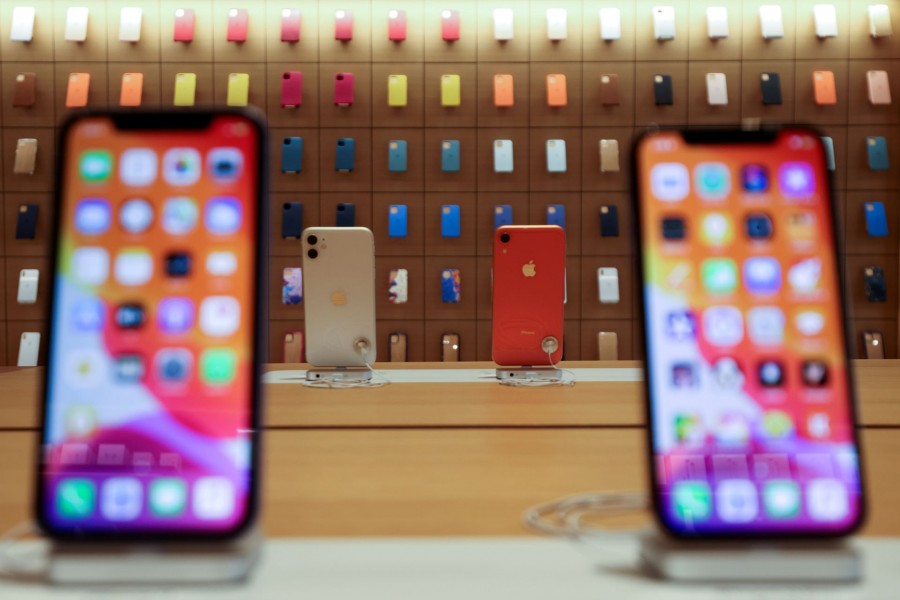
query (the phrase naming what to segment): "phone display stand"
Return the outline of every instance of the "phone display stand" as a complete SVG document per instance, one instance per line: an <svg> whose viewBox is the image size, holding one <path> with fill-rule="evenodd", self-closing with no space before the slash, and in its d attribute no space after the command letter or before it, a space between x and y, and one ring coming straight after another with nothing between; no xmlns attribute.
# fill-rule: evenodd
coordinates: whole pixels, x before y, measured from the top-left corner
<svg viewBox="0 0 900 600"><path fill-rule="evenodd" d="M195 584L218 584L239 582L247 578L260 557L263 539L259 530L254 528L238 539L225 542L186 542L145 545L133 543L77 543L55 542L51 545L47 578L52 584L117 585Z"/></svg>
<svg viewBox="0 0 900 600"><path fill-rule="evenodd" d="M544 367L542 366L535 367L527 366L521 367L496 368L496 378L502 382L507 381L519 381L523 382L534 381L562 380L563 373L561 369L549 366Z"/></svg>
<svg viewBox="0 0 900 600"><path fill-rule="evenodd" d="M768 582L850 583L862 579L862 553L847 540L747 541L681 541L670 538L656 531L651 531L640 539L640 561L643 568L651 574L674 581L719 583L732 582Z"/></svg>
<svg viewBox="0 0 900 600"><path fill-rule="evenodd" d="M324 369L315 369L307 370L306 375L306 381L320 383L324 385L331 384L352 384L368 382L372 379L373 375L372 369L367 367L336 367Z"/></svg>

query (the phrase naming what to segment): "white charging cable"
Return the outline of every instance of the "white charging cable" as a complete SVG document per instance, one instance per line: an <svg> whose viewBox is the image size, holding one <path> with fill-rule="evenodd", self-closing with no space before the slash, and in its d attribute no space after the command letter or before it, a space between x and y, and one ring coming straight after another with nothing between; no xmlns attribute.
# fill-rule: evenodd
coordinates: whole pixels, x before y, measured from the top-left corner
<svg viewBox="0 0 900 600"><path fill-rule="evenodd" d="M46 543L23 544L23 541L38 532L36 525L31 521L25 521L13 527L0 536L0 578L26 582L40 581L45 579L49 563Z"/></svg>

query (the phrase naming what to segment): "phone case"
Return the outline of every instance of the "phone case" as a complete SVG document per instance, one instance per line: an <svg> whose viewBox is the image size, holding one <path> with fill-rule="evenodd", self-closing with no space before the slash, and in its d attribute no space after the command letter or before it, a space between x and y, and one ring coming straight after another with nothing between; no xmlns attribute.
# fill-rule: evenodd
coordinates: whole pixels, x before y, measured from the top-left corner
<svg viewBox="0 0 900 600"><path fill-rule="evenodd" d="M494 166L494 171L498 173L511 173L514 169L514 161L513 142L510 140L499 140L494 140L493 148Z"/></svg>
<svg viewBox="0 0 900 600"><path fill-rule="evenodd" d="M442 140L441 165L442 171L446 173L458 173L460 170L460 144L458 140Z"/></svg>
<svg viewBox="0 0 900 600"><path fill-rule="evenodd" d="M302 268L296 267L285 267L283 270L282 301L282 305L298 305L302 304L303 296L303 287Z"/></svg>
<svg viewBox="0 0 900 600"><path fill-rule="evenodd" d="M457 107L461 105L461 84L460 75L456 74L445 74L441 76L441 105L445 107Z"/></svg>
<svg viewBox="0 0 900 600"><path fill-rule="evenodd" d="M292 331L284 334L283 343L283 363L299 363L304 362L303 331Z"/></svg>
<svg viewBox="0 0 900 600"><path fill-rule="evenodd" d="M246 41L248 31L249 15L247 10L243 8L231 8L228 12L228 21L226 35L227 42L233 42L242 43Z"/></svg>
<svg viewBox="0 0 900 600"><path fill-rule="evenodd" d="M616 332L606 332L600 331L597 339L598 347L598 360L618 360L618 341Z"/></svg>
<svg viewBox="0 0 900 600"><path fill-rule="evenodd" d="M659 74L654 76L654 88L655 104L658 106L673 105L674 101L673 96L672 79L670 75L664 74Z"/></svg>
<svg viewBox="0 0 900 600"><path fill-rule="evenodd" d="M813 71L814 96L816 105L833 105L837 103L837 99L835 83L834 73L830 71Z"/></svg>
<svg viewBox="0 0 900 600"><path fill-rule="evenodd" d="M408 302L408 271L404 268L392 269L389 273L389 286L388 299L391 304L404 304Z"/></svg>
<svg viewBox="0 0 900 600"><path fill-rule="evenodd" d="M661 41L671 40L675 38L675 18L674 7L670 6L653 6L654 36L656 40Z"/></svg>
<svg viewBox="0 0 900 600"><path fill-rule="evenodd" d="M143 73L124 73L122 77L120 97L120 106L127 107L136 107L141 105L143 84L144 78Z"/></svg>
<svg viewBox="0 0 900 600"><path fill-rule="evenodd" d="M602 105L609 106L620 105L619 80L618 74L602 74L600 80L600 100Z"/></svg>
<svg viewBox="0 0 900 600"><path fill-rule="evenodd" d="M784 38L784 29L781 6L777 5L763 5L759 7L759 13L761 34L764 40Z"/></svg>
<svg viewBox="0 0 900 600"><path fill-rule="evenodd" d="M352 138L339 138L336 142L336 149L335 170L341 172L353 172L355 165L355 140Z"/></svg>
<svg viewBox="0 0 900 600"><path fill-rule="evenodd" d="M17 367L32 367L38 365L38 358L40 349L41 335L39 332L23 332L21 336L17 362Z"/></svg>
<svg viewBox="0 0 900 600"><path fill-rule="evenodd" d="M289 71L282 73L281 88L281 98L280 103L283 108L295 108L302 105L302 91L303 85L302 72L298 71Z"/></svg>
<svg viewBox="0 0 900 600"><path fill-rule="evenodd" d="M514 39L514 16L513 9L509 8L495 8L493 11L493 27L494 39L498 41L508 41Z"/></svg>
<svg viewBox="0 0 900 600"><path fill-rule="evenodd" d="M605 205L600 207L600 231L601 237L618 237L619 233L618 208L616 205Z"/></svg>
<svg viewBox="0 0 900 600"><path fill-rule="evenodd" d="M388 172L401 173L407 172L408 165L407 156L407 140L390 140L388 146L389 153L388 160Z"/></svg>
<svg viewBox="0 0 900 600"><path fill-rule="evenodd" d="M442 335L442 362L459 362L460 337L459 334L451 333Z"/></svg>
<svg viewBox="0 0 900 600"><path fill-rule="evenodd" d="M388 234L390 238L403 238L407 237L408 220L407 216L408 212L407 206L403 204L394 204L389 206L388 225Z"/></svg>
<svg viewBox="0 0 900 600"><path fill-rule="evenodd" d="M883 337L881 332L875 331L863 331L864 353L864 357L867 359L883 359L885 358Z"/></svg>
<svg viewBox="0 0 900 600"><path fill-rule="evenodd" d="M338 203L336 207L336 227L355 227L355 203Z"/></svg>
<svg viewBox="0 0 900 600"><path fill-rule="evenodd" d="M566 249L565 232L557 226L506 226L496 230L493 238L492 281L492 359L501 366L527 365L547 365L561 360L563 344ZM551 337L556 343L550 357L543 343Z"/></svg>
<svg viewBox="0 0 900 600"><path fill-rule="evenodd" d="M441 32L442 40L446 42L452 41L456 41L460 39L460 21L459 12L456 10L444 9L441 13Z"/></svg>
<svg viewBox="0 0 900 600"><path fill-rule="evenodd" d="M352 106L354 99L355 76L351 73L338 73L335 75L334 90L334 104L338 106Z"/></svg>
<svg viewBox="0 0 900 600"><path fill-rule="evenodd" d="M301 13L299 9L284 8L281 12L281 19L280 38L282 42L292 43L299 42L301 38Z"/></svg>
<svg viewBox="0 0 900 600"><path fill-rule="evenodd" d="M813 12L816 36L821 39L837 37L838 33L838 27L836 9L833 4L817 4L813 6Z"/></svg>
<svg viewBox="0 0 900 600"><path fill-rule="evenodd" d="M782 96L780 80L780 75L775 72L765 72L760 75L760 80L762 99L763 105L782 105Z"/></svg>
<svg viewBox="0 0 900 600"><path fill-rule="evenodd" d="M30 107L34 105L36 101L36 74L32 72L24 72L16 75L13 96L13 107Z"/></svg>
<svg viewBox="0 0 900 600"><path fill-rule="evenodd" d="M173 41L178 42L189 43L193 41L195 28L195 21L196 19L194 10L189 8L179 8L175 10L175 17L173 37Z"/></svg>
<svg viewBox="0 0 900 600"><path fill-rule="evenodd" d="M33 175L36 164L36 158L38 147L37 139L33 138L20 138L17 140L13 170L13 174L20 174Z"/></svg>
<svg viewBox="0 0 900 600"><path fill-rule="evenodd" d="M889 166L888 146L885 137L881 136L869 136L866 141L867 145L867 156L869 169L875 171L881 171L888 170Z"/></svg>
<svg viewBox="0 0 900 600"><path fill-rule="evenodd" d="M619 281L617 268L606 267L598 269L598 281L599 301L603 304L615 304L620 301L619 290Z"/></svg>
<svg viewBox="0 0 900 600"><path fill-rule="evenodd" d="M39 278L40 274L39 269L22 269L20 272L17 294L17 304L35 304L37 300Z"/></svg>
<svg viewBox="0 0 900 600"><path fill-rule="evenodd" d="M512 74L495 74L493 79L494 87L494 104L498 107L510 107L514 105L514 82Z"/></svg>
<svg viewBox="0 0 900 600"><path fill-rule="evenodd" d="M340 9L335 11L335 40L347 42L352 40L354 20L352 11L344 9Z"/></svg>
<svg viewBox="0 0 900 600"><path fill-rule="evenodd" d="M599 142L600 168L601 173L614 172L620 172L619 144L617 139L601 139Z"/></svg>
<svg viewBox="0 0 900 600"><path fill-rule="evenodd" d="M890 7L886 4L878 4L876 5L869 5L867 10L868 14L869 29L870 37L875 38L890 37L892 34L892 23L890 13Z"/></svg>
<svg viewBox="0 0 900 600"><path fill-rule="evenodd" d="M722 6L711 6L706 8L707 30L708 36L711 40L726 39L729 35L729 29L727 8Z"/></svg>
<svg viewBox="0 0 900 600"><path fill-rule="evenodd" d="M706 73L707 97L707 101L710 106L723 106L728 104L727 82L725 73Z"/></svg>
<svg viewBox="0 0 900 600"><path fill-rule="evenodd" d="M196 93L196 73L177 73L175 78L174 95L173 102L174 106L194 106Z"/></svg>
<svg viewBox="0 0 900 600"><path fill-rule="evenodd" d="M34 204L24 204L19 206L16 225L15 239L35 239L36 235L36 229L39 212L39 207Z"/></svg>
<svg viewBox="0 0 900 600"><path fill-rule="evenodd" d="M136 7L123 7L120 12L119 35L119 40L123 42L130 42L134 43L140 41L142 22L142 8Z"/></svg>
<svg viewBox="0 0 900 600"><path fill-rule="evenodd" d="M886 237L888 234L888 227L885 208L883 203L879 201L867 202L864 205L867 236L874 237Z"/></svg>
<svg viewBox="0 0 900 600"><path fill-rule="evenodd" d="M546 151L546 167L548 173L563 173L567 171L566 142L562 139L551 139L546 141L545 145Z"/></svg>
<svg viewBox="0 0 900 600"><path fill-rule="evenodd" d="M496 205L494 208L494 230L504 226L509 226L513 224L512 206L507 204L502 205Z"/></svg>
<svg viewBox="0 0 900 600"><path fill-rule="evenodd" d="M68 78L66 100L65 107L72 108L85 107L88 103L89 90L90 84L90 73L71 73Z"/></svg>
<svg viewBox="0 0 900 600"><path fill-rule="evenodd" d="M565 230L566 226L566 216L565 205L561 204L553 204L546 207L546 224L557 226Z"/></svg>
<svg viewBox="0 0 900 600"><path fill-rule="evenodd" d="M567 10L564 8L550 8L546 10L546 16L547 36L550 41L559 41L567 39Z"/></svg>
<svg viewBox="0 0 900 600"><path fill-rule="evenodd" d="M392 74L388 76L388 105L391 107L402 107L407 106L408 100L408 83L407 76L402 74Z"/></svg>
<svg viewBox="0 0 900 600"><path fill-rule="evenodd" d="M567 87L566 76L563 74L549 74L546 76L547 98L547 104L551 107L562 107L567 105Z"/></svg>
<svg viewBox="0 0 900 600"><path fill-rule="evenodd" d="M877 266L869 266L864 268L864 286L866 297L869 302L878 303L886 302L887 297L886 282L884 272L882 268Z"/></svg>
<svg viewBox="0 0 900 600"><path fill-rule="evenodd" d="M248 105L249 101L249 74L245 73L229 73L226 104L231 107L243 107Z"/></svg>
<svg viewBox="0 0 900 600"><path fill-rule="evenodd" d="M454 304L458 304L461 299L461 279L459 269L455 268L447 268L442 271L441 278L441 297L443 303Z"/></svg>
<svg viewBox="0 0 900 600"><path fill-rule="evenodd" d="M282 220L281 235L282 239L293 239L298 238L302 235L303 227L303 202L286 202L282 204Z"/></svg>
<svg viewBox="0 0 900 600"><path fill-rule="evenodd" d="M390 333L390 362L408 362L407 348L408 344L406 334L399 332Z"/></svg>
<svg viewBox="0 0 900 600"><path fill-rule="evenodd" d="M388 40L395 42L405 41L407 37L407 18L405 10L395 9L391 9L388 14Z"/></svg>
<svg viewBox="0 0 900 600"><path fill-rule="evenodd" d="M15 6L12 12L12 20L10 32L10 41L29 42L33 41L34 26L36 11L34 7L26 6Z"/></svg>
<svg viewBox="0 0 900 600"><path fill-rule="evenodd" d="M459 238L461 234L460 215L460 207L457 205L443 205L441 211L441 235L445 238Z"/></svg>
<svg viewBox="0 0 900 600"><path fill-rule="evenodd" d="M621 39L621 13L619 8L611 7L609 8L602 8L599 10L600 28L600 36L603 41L613 41Z"/></svg>
<svg viewBox="0 0 900 600"><path fill-rule="evenodd" d="M836 163L833 139L828 136L822 136L821 138L825 152L826 166L829 171L836 171Z"/></svg>
<svg viewBox="0 0 900 600"><path fill-rule="evenodd" d="M304 310L306 357L310 364L320 367L361 367L376 362L376 329L375 308L376 300L374 238L370 230L359 227L338 228L326 227L313 227L305 230L303 236L303 267L305 282ZM366 353L360 351L360 341L369 346ZM316 249L315 259L310 257L310 249ZM311 238L315 238L317 244L310 244Z"/></svg>
<svg viewBox="0 0 900 600"><path fill-rule="evenodd" d="M64 34L64 40L70 42L84 42L87 38L87 30L89 15L89 7L68 7L66 13L66 20Z"/></svg>
<svg viewBox="0 0 900 600"><path fill-rule="evenodd" d="M867 71L867 77L868 97L871 104L876 105L890 105L892 101L891 96L889 80L887 71L879 70Z"/></svg>

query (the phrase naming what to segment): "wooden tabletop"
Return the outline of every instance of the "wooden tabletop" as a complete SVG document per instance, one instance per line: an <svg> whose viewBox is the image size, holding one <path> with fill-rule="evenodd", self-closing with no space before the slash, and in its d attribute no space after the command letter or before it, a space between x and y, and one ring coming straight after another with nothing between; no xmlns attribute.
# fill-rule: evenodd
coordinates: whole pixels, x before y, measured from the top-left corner
<svg viewBox="0 0 900 600"><path fill-rule="evenodd" d="M528 506L564 495L593 490L641 490L646 484L642 383L633 381L581 382L571 388L511 388L487 380L470 383L396 383L379 389L311 389L298 384L266 384L263 503L262 523L267 534L275 536L444 535L521 535L520 515ZM855 362L871 516L864 533L875 535L900 535L900 470L900 360ZM13 525L29 516L36 438L40 368L0 372L0 483L0 530ZM378 365L386 369L493 369L489 363ZM569 363L568 367L638 368L639 362ZM268 370L303 369L304 365L271 365Z"/></svg>

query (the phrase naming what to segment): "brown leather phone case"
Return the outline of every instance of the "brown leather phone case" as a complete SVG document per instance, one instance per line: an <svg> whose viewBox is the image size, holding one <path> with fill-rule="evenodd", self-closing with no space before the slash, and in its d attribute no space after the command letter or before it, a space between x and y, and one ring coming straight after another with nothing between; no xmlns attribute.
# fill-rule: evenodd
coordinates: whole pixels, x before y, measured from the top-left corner
<svg viewBox="0 0 900 600"><path fill-rule="evenodd" d="M865 331L863 334L865 359L885 359L883 337L880 331Z"/></svg>
<svg viewBox="0 0 900 600"><path fill-rule="evenodd" d="M600 360L618 360L618 341L616 332L604 332L599 332L597 341L598 345L598 356Z"/></svg>
<svg viewBox="0 0 900 600"><path fill-rule="evenodd" d="M36 74L31 72L20 73L16 76L13 97L13 107L30 107L34 105L36 101Z"/></svg>
<svg viewBox="0 0 900 600"><path fill-rule="evenodd" d="M444 334L442 340L442 360L445 362L455 362L459 361L459 349L460 339L458 334Z"/></svg>
<svg viewBox="0 0 900 600"><path fill-rule="evenodd" d="M303 331L293 331L284 334L283 351L283 363L300 363L304 361L303 350Z"/></svg>
<svg viewBox="0 0 900 600"><path fill-rule="evenodd" d="M404 333L392 333L390 336L390 362L408 362L407 351L407 335Z"/></svg>
<svg viewBox="0 0 900 600"><path fill-rule="evenodd" d="M616 74L602 74L600 80L600 96L601 104L606 105L620 105L619 76Z"/></svg>

